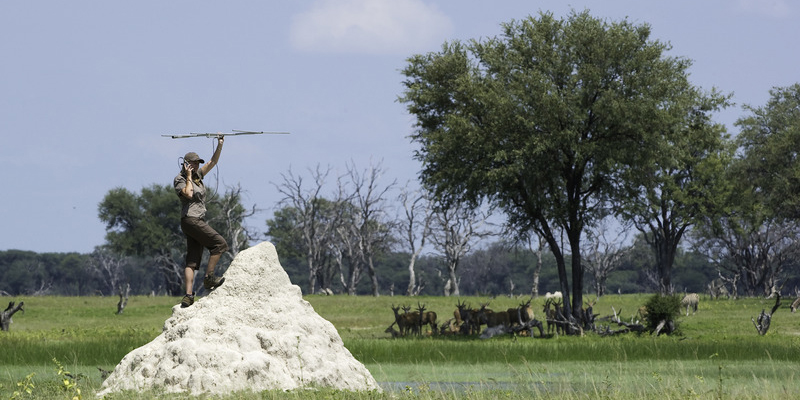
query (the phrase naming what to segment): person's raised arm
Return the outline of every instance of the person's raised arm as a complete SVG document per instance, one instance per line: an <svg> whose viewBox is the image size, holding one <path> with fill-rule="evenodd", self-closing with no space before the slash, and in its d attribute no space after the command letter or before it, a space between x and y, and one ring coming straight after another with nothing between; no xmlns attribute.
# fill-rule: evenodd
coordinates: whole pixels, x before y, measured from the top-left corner
<svg viewBox="0 0 800 400"><path fill-rule="evenodd" d="M207 164L203 165L200 169L201 170L202 176L206 176L211 169L217 164L219 159L224 140L224 136L218 136L218 144L212 157Z"/></svg>

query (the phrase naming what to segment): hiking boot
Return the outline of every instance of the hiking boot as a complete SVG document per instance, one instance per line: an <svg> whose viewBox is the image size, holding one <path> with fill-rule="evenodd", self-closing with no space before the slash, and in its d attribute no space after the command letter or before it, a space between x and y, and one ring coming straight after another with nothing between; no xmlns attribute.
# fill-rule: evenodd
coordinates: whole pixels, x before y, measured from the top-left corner
<svg viewBox="0 0 800 400"><path fill-rule="evenodd" d="M215 289L224 283L225 279L224 277L219 277L212 275L206 275L204 278L203 285L205 289L210 291Z"/></svg>
<svg viewBox="0 0 800 400"><path fill-rule="evenodd" d="M183 298L181 302L181 307L184 308L191 306L194 302L194 298L195 298L194 294L186 294Z"/></svg>

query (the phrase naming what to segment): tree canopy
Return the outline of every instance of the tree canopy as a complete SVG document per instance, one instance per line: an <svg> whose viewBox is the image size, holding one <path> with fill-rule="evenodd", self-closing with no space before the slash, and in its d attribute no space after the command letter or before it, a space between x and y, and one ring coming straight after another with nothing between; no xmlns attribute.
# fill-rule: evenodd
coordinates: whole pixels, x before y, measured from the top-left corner
<svg viewBox="0 0 800 400"><path fill-rule="evenodd" d="M405 90L401 99L416 118L417 131L410 138L420 146L414 157L422 162L421 178L439 197L476 204L485 199L505 212L511 226L521 232L532 229L545 238L557 262L562 291L570 293L564 253L571 253L572 308L567 297L565 307L577 317L581 314L583 270L580 255L581 235L587 225L606 213L606 201L619 193L614 185L623 170L653 162L670 130L663 129L686 114L686 109L672 105L687 103L682 98L693 93L687 78L688 59L666 56L669 46L651 38L648 24L635 25L627 21L609 22L592 17L588 12L572 12L567 18L557 19L548 13L504 24L502 37L445 44L441 51L411 57L403 71ZM565 233L570 249L561 249L559 233Z"/></svg>

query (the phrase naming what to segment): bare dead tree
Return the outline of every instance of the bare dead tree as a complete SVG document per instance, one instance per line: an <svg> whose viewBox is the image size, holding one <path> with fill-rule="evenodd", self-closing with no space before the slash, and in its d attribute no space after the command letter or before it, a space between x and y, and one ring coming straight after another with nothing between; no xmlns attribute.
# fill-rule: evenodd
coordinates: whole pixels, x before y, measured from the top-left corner
<svg viewBox="0 0 800 400"><path fill-rule="evenodd" d="M340 281L345 291L349 295L355 295L357 286L361 279L365 269L365 266L359 253L359 249L357 229L357 223L353 220L355 211L351 209L350 211L344 213L342 217L342 223L337 226L335 238L331 242L331 252L333 256L333 260L336 264L339 272Z"/></svg>
<svg viewBox="0 0 800 400"><path fill-rule="evenodd" d="M709 294L712 299L716 299L723 295L729 298L738 299L738 289L737 282L739 278L739 274L734 274L733 277L728 277L722 274L722 271L718 269L719 278L714 279L707 285L709 292ZM731 285L731 290L727 290L726 284Z"/></svg>
<svg viewBox="0 0 800 400"><path fill-rule="evenodd" d="M481 213L477 209L470 208L463 204L445 204L439 203L435 208L431 239L445 258L448 275L445 285L445 296L460 296L457 271L461 258L470 251L474 241L490 235L489 231L483 231L482 227L488 216Z"/></svg>
<svg viewBox="0 0 800 400"><path fill-rule="evenodd" d="M125 267L128 261L126 257L114 253L104 245L96 248L89 259L88 268L94 276L100 279L106 287L106 294L111 294L118 290L120 284L125 278Z"/></svg>
<svg viewBox="0 0 800 400"><path fill-rule="evenodd" d="M598 224L596 229L592 230L587 230L587 239L584 243L581 250L582 254L583 268L593 275L594 280L595 292L598 297L605 295L606 283L607 279L610 273L616 270L620 265L622 260L630 251L632 247L623 247L622 243L626 241L626 233L622 230L615 232L611 238L611 228L609 227L608 220L604 219Z"/></svg>
<svg viewBox="0 0 800 400"><path fill-rule="evenodd" d="M229 248L226 255L232 260L235 258L238 252L246 248L249 241L255 239L255 235L251 234L244 222L248 218L256 214L258 211L255 204L248 209L242 205L243 191L240 184L233 186L227 187L224 196L218 197L214 202L219 206L220 214L213 222L223 225L219 232L229 241Z"/></svg>
<svg viewBox="0 0 800 400"><path fill-rule="evenodd" d="M386 202L387 193L395 187L397 181L393 181L386 185L380 185L380 179L384 172L380 164L371 166L360 173L352 162L348 167L348 173L355 192L350 197L355 209L355 214L352 220L355 224L352 231L356 238L358 263L365 265L371 281L373 296L379 296L379 287L374 265L374 258L378 252L388 249L391 238L391 221L388 217Z"/></svg>
<svg viewBox="0 0 800 400"><path fill-rule="evenodd" d="M130 285L131 284L127 283L124 292L122 287L119 288L119 295L120 299L117 305L117 310L116 314L118 315L122 314L127 304L129 298L130 290Z"/></svg>
<svg viewBox="0 0 800 400"><path fill-rule="evenodd" d="M535 235L536 240L533 235L528 235L527 240L527 245L528 247L536 257L536 264L533 270L533 282L531 288L531 294L534 298L539 296L539 287L540 275L543 263L543 253L545 241L541 236ZM534 242L536 242L536 246L534 248Z"/></svg>
<svg viewBox="0 0 800 400"><path fill-rule="evenodd" d="M781 303L780 301L781 297L779 292L775 297L775 303L770 313L766 313L764 308L757 318L751 318L751 320L760 335L765 335L770 327L772 317L775 311L780 307Z"/></svg>
<svg viewBox="0 0 800 400"><path fill-rule="evenodd" d="M294 175L291 169L286 173L282 174L283 182L276 186L277 191L284 196L278 204L291 207L297 212L298 224L297 228L300 232L306 253L309 281L309 293L315 293L318 277L324 278L320 283L321 290L327 292L330 288L330 282L325 281L326 277L334 276L327 269L333 269L328 260L330 256L331 240L340 222L341 215L335 207L346 200L341 190L335 194L334 200L326 201L321 195L328 176L331 171L330 167L323 171L318 165L315 170L310 170L313 182L310 187L306 187L302 177Z"/></svg>
<svg viewBox="0 0 800 400"><path fill-rule="evenodd" d="M174 248L172 249L164 249L161 253L157 254L153 257L154 262L162 273L168 292L171 292L176 295L181 291L175 292L173 291L180 288L184 284L185 260L185 253Z"/></svg>
<svg viewBox="0 0 800 400"><path fill-rule="evenodd" d="M24 314L24 302L21 302L15 306L15 302L11 301L13 302L9 302L8 306L0 315L0 328L4 331L9 331L12 320L12 316L17 312L21 310Z"/></svg>
<svg viewBox="0 0 800 400"><path fill-rule="evenodd" d="M51 289L52 289L53 283L51 280L45 280L43 277L40 281L40 283L39 288L32 291L31 295L34 296L44 296L49 294Z"/></svg>
<svg viewBox="0 0 800 400"><path fill-rule="evenodd" d="M768 315L763 308L757 319L751 318L751 320L760 335L765 335L770 327L772 317L779 308L781 304L781 293L788 279L786 278L780 286L776 286L772 294L775 298L775 304Z"/></svg>
<svg viewBox="0 0 800 400"><path fill-rule="evenodd" d="M409 296L414 296L419 294L423 285L421 281L417 283L415 268L415 262L423 249L430 232L432 216L432 208L428 196L424 193L419 191L415 192L410 192L407 184L398 197L403 207L404 216L399 218L397 226L404 240L402 242L410 253L410 258L408 267L409 275L409 281L406 293Z"/></svg>
<svg viewBox="0 0 800 400"><path fill-rule="evenodd" d="M696 246L714 262L720 270L734 276L738 275L738 280L748 295L769 295L782 276L785 268L793 263L800 255L800 244L796 239L800 231L800 223L793 221L764 220L756 225L745 221L726 220L718 234L712 235L707 233L697 239Z"/></svg>

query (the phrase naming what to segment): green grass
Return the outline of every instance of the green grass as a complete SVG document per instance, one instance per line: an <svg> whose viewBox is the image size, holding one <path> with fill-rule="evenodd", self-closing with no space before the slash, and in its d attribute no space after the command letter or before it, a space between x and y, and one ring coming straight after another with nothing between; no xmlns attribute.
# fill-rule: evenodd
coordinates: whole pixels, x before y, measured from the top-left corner
<svg viewBox="0 0 800 400"><path fill-rule="evenodd" d="M515 338L503 337L487 340L459 337L425 337L393 339L384 331L394 319L390 306L426 304L426 309L436 311L441 321L451 318L457 299L440 297L390 297L306 296L317 312L336 326L346 346L387 390L383 394L342 392L323 388L312 391L233 393L227 399L311 398L328 399L351 398L415 398L428 399L551 398L555 399L616 398L739 398L776 399L800 397L800 314L791 314L786 305L776 312L768 335L759 337L750 319L765 309L769 310L775 300L743 299L734 301L702 299L697 315L679 317L681 335L672 337L629 334L604 338L590 333L582 337ZM132 297L123 315L116 315L116 297L37 297L14 299L25 301L25 313L16 314L10 332L0 332L0 398L29 398L74 398L76 389L80 389L82 398L92 398L102 383L99 368L111 370L128 351L145 344L158 335L179 298L155 297ZM647 299L648 295L609 295L599 299L593 311L605 317L615 310L627 321ZM460 298L474 306L487 302L496 310L517 306L523 299ZM114 394L113 399L158 398L159 392ZM74 379L58 375L59 363ZM542 300L533 300L534 311L541 311Z"/></svg>

